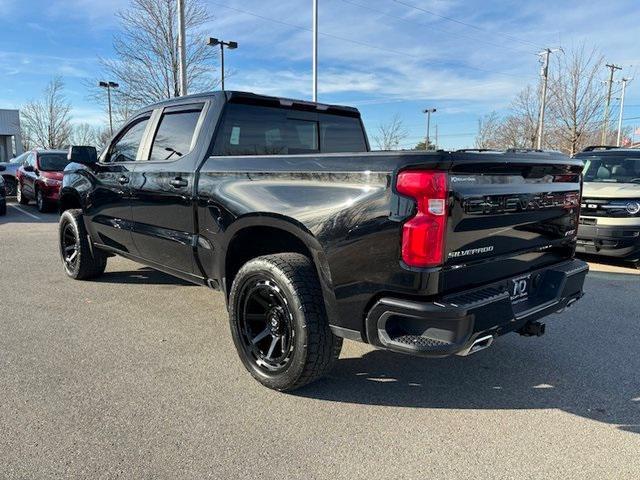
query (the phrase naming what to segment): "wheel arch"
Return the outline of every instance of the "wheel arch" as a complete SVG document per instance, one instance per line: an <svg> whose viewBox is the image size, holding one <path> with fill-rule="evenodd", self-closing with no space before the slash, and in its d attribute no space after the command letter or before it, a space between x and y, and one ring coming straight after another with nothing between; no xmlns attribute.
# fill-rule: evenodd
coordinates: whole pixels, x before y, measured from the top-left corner
<svg viewBox="0 0 640 480"><path fill-rule="evenodd" d="M67 188L63 188L60 193L59 206L59 213L61 214L65 211L71 209L82 209L82 202L80 196L77 191Z"/></svg>
<svg viewBox="0 0 640 480"><path fill-rule="evenodd" d="M323 248L318 239L302 224L294 219L276 214L251 214L240 218L233 223L226 232L228 240L220 274L222 281L222 287L227 301L233 279L241 267L251 259L264 255L291 252L300 253L310 258L315 268L322 288L324 301L329 320L333 325L336 312L336 302L330 270Z"/></svg>

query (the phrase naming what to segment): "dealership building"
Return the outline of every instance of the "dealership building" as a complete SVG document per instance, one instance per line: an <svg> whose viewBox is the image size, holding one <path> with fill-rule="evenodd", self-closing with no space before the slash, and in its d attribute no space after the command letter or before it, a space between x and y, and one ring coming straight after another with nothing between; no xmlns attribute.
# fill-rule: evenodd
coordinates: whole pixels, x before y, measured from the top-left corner
<svg viewBox="0 0 640 480"><path fill-rule="evenodd" d="M0 109L0 162L6 162L15 156L22 154L22 143L20 135L20 118L18 110L14 110Z"/></svg>

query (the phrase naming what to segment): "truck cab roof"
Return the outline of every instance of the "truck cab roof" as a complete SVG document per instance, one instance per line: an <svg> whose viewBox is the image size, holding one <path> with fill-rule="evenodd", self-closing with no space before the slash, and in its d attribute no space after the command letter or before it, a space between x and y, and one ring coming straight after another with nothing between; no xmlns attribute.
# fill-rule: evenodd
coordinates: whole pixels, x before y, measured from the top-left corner
<svg viewBox="0 0 640 480"><path fill-rule="evenodd" d="M300 110L313 111L355 117L360 117L360 113L356 108L347 106L330 104L279 97L263 95L240 91L211 91L167 99L148 106L144 110L154 108L165 107L183 103L186 100L220 100L226 103L240 103L245 104L289 108Z"/></svg>

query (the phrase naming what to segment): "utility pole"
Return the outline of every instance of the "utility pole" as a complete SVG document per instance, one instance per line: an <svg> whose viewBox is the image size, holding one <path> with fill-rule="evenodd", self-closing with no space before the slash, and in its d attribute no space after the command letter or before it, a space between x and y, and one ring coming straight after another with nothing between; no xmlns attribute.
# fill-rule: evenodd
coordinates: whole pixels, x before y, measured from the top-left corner
<svg viewBox="0 0 640 480"><path fill-rule="evenodd" d="M606 64L606 67L610 69L610 74L608 82L608 91L606 101L604 116L604 121L602 131L601 142L602 146L606 144L607 131L609 125L610 107L612 91L613 79L615 70L622 70L622 68L614 64Z"/></svg>
<svg viewBox="0 0 640 480"><path fill-rule="evenodd" d="M436 122L435 129L435 141L434 146L437 151L438 147L438 125Z"/></svg>
<svg viewBox="0 0 640 480"><path fill-rule="evenodd" d="M108 113L109 117L110 135L113 136L112 108L111 93L111 88L118 88L120 84L110 81L99 81L98 86L102 88L106 88L107 92L108 100Z"/></svg>
<svg viewBox="0 0 640 480"><path fill-rule="evenodd" d="M548 80L549 62L550 54L562 50L561 48L551 49L547 48L537 54L541 57L542 68L541 66L542 87L541 92L539 118L538 116L537 135L536 134L537 142L536 147L539 151L542 149L544 126L544 121L546 102Z"/></svg>
<svg viewBox="0 0 640 480"><path fill-rule="evenodd" d="M185 0L178 0L178 40L179 80L179 95L182 96L187 95L187 82L186 59L186 44L185 21Z"/></svg>
<svg viewBox="0 0 640 480"><path fill-rule="evenodd" d="M616 146L619 147L621 146L621 137L622 125L624 105L625 97L625 93L627 82L633 78L622 78L621 82L622 86L620 101L619 116L618 120L617 139Z"/></svg>
<svg viewBox="0 0 640 480"><path fill-rule="evenodd" d="M422 111L427 114L427 127L425 143L425 150L429 150L430 140L430 118L431 114L436 112L436 108L429 108Z"/></svg>
<svg viewBox="0 0 640 480"><path fill-rule="evenodd" d="M313 36L312 69L312 98L313 102L318 102L318 33L318 0L312 0L313 4L313 21L312 19L313 27Z"/></svg>
<svg viewBox="0 0 640 480"><path fill-rule="evenodd" d="M221 90L225 91L225 78L224 55L224 50L226 46L229 49L234 49L238 48L238 43L234 41L225 41L210 37L208 40L207 45L211 46L215 46L220 45L221 53Z"/></svg>

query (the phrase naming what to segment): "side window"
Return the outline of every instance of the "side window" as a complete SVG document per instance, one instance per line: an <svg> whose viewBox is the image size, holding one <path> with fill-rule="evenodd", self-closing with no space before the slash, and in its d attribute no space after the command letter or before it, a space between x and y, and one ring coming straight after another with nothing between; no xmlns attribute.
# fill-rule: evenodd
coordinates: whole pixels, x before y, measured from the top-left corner
<svg viewBox="0 0 640 480"><path fill-rule="evenodd" d="M106 162L130 162L136 160L138 151L146 128L149 121L149 117L143 117L135 120L129 125L119 137L110 147L106 158Z"/></svg>
<svg viewBox="0 0 640 480"><path fill-rule="evenodd" d="M173 160L189 153L197 124L204 105L199 104L192 107L172 107L165 110L160 120L159 126L152 145L150 160L154 161Z"/></svg>
<svg viewBox="0 0 640 480"><path fill-rule="evenodd" d="M365 152L367 149L362 126L359 118L353 117L344 117L336 115L323 115L320 122L321 128L321 151L327 153L356 152Z"/></svg>

